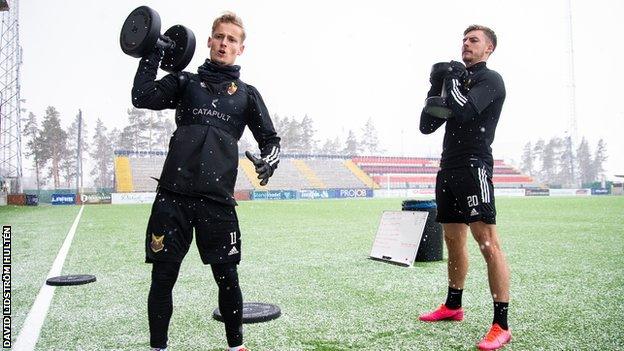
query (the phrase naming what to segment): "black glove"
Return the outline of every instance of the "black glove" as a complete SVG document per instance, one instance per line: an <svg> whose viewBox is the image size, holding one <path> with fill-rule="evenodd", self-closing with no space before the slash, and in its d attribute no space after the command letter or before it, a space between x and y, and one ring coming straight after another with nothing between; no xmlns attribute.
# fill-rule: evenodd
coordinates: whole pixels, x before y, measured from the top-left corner
<svg viewBox="0 0 624 351"><path fill-rule="evenodd" d="M248 159L254 164L256 173L258 174L257 179L261 179L260 184L261 186L265 186L268 182L269 179L273 174L277 164L275 162L275 167L271 165L268 161L262 158L258 158L254 156L251 152L247 151L246 150L245 154Z"/></svg>
<svg viewBox="0 0 624 351"><path fill-rule="evenodd" d="M447 73L451 70L451 64L448 62L440 62L433 65L431 69L430 78L430 82L433 87L441 87L445 78Z"/></svg>
<svg viewBox="0 0 624 351"><path fill-rule="evenodd" d="M423 108L423 112L431 116L442 119L448 119L452 117L452 110L448 107L447 103L446 98L441 97L437 96L433 96L426 99L425 107Z"/></svg>
<svg viewBox="0 0 624 351"><path fill-rule="evenodd" d="M467 77L468 73L466 68L463 63L456 61L450 61L448 71L448 76L452 78L455 78L461 81L466 77Z"/></svg>
<svg viewBox="0 0 624 351"><path fill-rule="evenodd" d="M143 55L141 59L147 62L151 62L153 64L159 65L159 64L163 57L165 53L165 49L162 46L158 45L154 45L154 47L150 50L146 50Z"/></svg>

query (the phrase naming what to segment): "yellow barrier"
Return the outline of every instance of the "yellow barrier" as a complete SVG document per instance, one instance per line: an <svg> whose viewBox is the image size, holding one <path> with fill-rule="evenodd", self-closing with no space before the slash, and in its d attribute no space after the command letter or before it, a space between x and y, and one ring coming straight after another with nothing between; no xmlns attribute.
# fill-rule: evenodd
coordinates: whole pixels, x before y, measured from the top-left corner
<svg viewBox="0 0 624 351"><path fill-rule="evenodd" d="M126 156L116 156L114 161L115 165L116 191L119 192L133 192L133 179L130 164L129 158Z"/></svg>
<svg viewBox="0 0 624 351"><path fill-rule="evenodd" d="M292 161L295 166L300 173L305 177L313 188L317 188L322 189L327 187L323 182L323 181L319 179L315 172L302 160L297 159Z"/></svg>
<svg viewBox="0 0 624 351"><path fill-rule="evenodd" d="M260 181L257 177L253 163L246 158L242 158L240 159L239 160L239 164L243 170L247 178L251 183L254 188L255 189L259 189L264 188L259 185Z"/></svg>
<svg viewBox="0 0 624 351"><path fill-rule="evenodd" d="M352 160L349 159L344 162L345 166L359 179L368 187L375 189L379 189L381 187L376 183L375 183L373 179L354 163Z"/></svg>

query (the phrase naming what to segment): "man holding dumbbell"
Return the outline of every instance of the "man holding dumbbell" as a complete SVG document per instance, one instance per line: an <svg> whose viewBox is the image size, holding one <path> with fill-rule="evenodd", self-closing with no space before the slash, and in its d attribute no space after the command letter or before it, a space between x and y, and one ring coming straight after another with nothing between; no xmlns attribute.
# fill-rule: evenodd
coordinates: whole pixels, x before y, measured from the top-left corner
<svg viewBox="0 0 624 351"><path fill-rule="evenodd" d="M156 82L157 70L168 41L161 41L141 59L134 81L132 100L134 107L158 110L174 108L177 128L170 141L169 149L158 184L157 196L153 205L146 235L146 261L153 264L151 286L148 298L148 311L151 347L155 350L166 350L169 321L172 314L172 290L177 279L181 263L191 244L195 229L195 238L203 263L211 265L212 272L219 289L219 308L224 321L229 351L248 350L243 346L242 313L243 302L238 280L237 266L241 258L241 238L233 195L238 163L238 142L246 125L250 128L261 149L261 157L257 158L247 151L247 156L254 164L262 185L266 184L279 162L280 139L276 133L266 107L258 91L239 79L239 66L233 65L244 49L245 32L241 19L233 13L228 12L214 20L208 44L211 57L198 69L198 73L180 72L170 74Z"/></svg>
<svg viewBox="0 0 624 351"><path fill-rule="evenodd" d="M501 348L511 340L511 333L506 320L509 300L509 272L505 257L501 248L496 228L496 216L492 178L493 168L493 159L491 147L506 93L502 77L496 72L486 67L486 61L496 48L497 40L495 33L489 28L473 24L464 31L462 50L462 59L465 64L454 61L434 65L430 77L431 87L420 120L420 131L425 134L431 134L446 122L441 161L436 181L436 199L438 207L437 221L443 224L444 236L448 252L448 291L446 302L434 311L421 315L420 320L430 322L445 320L461 321L464 316L461 300L468 267L467 236L468 227L479 246L487 264L489 283L494 305L494 316L491 329L477 345L480 350L493 350Z"/></svg>

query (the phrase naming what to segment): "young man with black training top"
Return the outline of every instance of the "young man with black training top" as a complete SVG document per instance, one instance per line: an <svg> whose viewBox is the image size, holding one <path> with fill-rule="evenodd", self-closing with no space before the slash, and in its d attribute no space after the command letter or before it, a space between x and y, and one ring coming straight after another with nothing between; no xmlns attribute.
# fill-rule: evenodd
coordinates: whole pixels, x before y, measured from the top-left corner
<svg viewBox="0 0 624 351"><path fill-rule="evenodd" d="M420 121L420 131L425 134L431 134L446 122L440 169L436 181L436 198L438 209L437 221L443 224L444 236L448 252L448 278L449 284L446 302L434 311L421 315L420 320L430 322L445 320L461 321L464 316L461 301L468 266L467 235L468 227L479 246L487 264L489 284L494 303L494 318L490 330L477 346L482 350L493 350L501 348L511 340L511 333L506 320L509 300L509 272L505 257L501 248L496 228L496 215L492 177L494 164L491 147L506 94L502 76L486 67L486 61L497 46L497 37L491 29L483 26L474 25L465 29L462 48L462 59L466 66L459 62L442 63L434 65L430 79L431 87Z"/></svg>
<svg viewBox="0 0 624 351"><path fill-rule="evenodd" d="M228 11L214 21L208 43L210 58L198 69L198 73L181 72L168 75L155 82L158 66L164 53L159 47L141 59L134 81L132 100L134 107L157 110L176 109L175 118L177 127L170 141L169 149L158 184L157 194L147 228L145 246L147 263L153 263L151 283L148 299L148 313L150 333L150 344L153 350L166 350L169 321L173 310L172 290L178 276L181 263L192 242L194 228L196 243L203 263L211 265L212 272L219 289L218 303L224 322L229 351L247 350L243 344L242 317L242 295L238 281L237 266L241 258L241 238L233 195L238 163L238 141L247 125L260 146L261 157L248 156L255 166L262 186L266 184L279 162L280 139L277 135L264 102L257 90L239 79L239 66L234 65L236 58L244 52L245 31L241 19Z"/></svg>

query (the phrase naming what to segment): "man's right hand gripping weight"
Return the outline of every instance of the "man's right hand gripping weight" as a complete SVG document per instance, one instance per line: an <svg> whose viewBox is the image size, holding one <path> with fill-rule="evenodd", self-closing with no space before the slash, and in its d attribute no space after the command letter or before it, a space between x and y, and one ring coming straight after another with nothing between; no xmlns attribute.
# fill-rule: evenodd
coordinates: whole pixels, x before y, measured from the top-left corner
<svg viewBox="0 0 624 351"><path fill-rule="evenodd" d="M241 237L235 207L236 203L233 196L239 158L237 142L248 125L270 167L263 179L265 184L279 161L280 139L277 135L264 103L257 89L239 79L240 66L234 65L236 59L244 50L245 31L241 19L228 11L213 22L211 37L207 40L211 56L199 68L197 73L181 72L167 75L160 80L155 80L159 63L163 55L162 49L156 48L141 59L134 81L132 100L134 106L156 110L175 109L176 129L170 141L168 152L158 184L158 190L149 221L145 239L146 261L153 264L151 286L148 298L148 312L151 347L156 350L166 349L168 340L168 327L172 312L172 290L178 276L180 265L190 246L194 229L197 246L203 263L211 265L212 272L219 289L218 304L223 317L229 351L247 350L243 345L242 314L243 300L238 281L237 266L241 258Z"/></svg>
<svg viewBox="0 0 624 351"><path fill-rule="evenodd" d="M437 221L443 224L444 236L448 253L448 290L446 302L432 312L421 315L420 320L430 322L445 320L461 321L464 317L462 306L462 295L468 267L468 252L466 246L468 227L478 243L487 264L488 276L494 310L494 318L489 331L477 345L480 350L494 350L502 347L512 339L507 320L509 297L509 270L501 247L496 228L496 214L492 179L493 159L491 146L506 94L502 76L486 67L487 60L496 47L497 41L495 33L488 27L474 25L465 29L462 48L462 59L465 65L455 61L440 63L433 66L430 78L431 86L420 120L420 132L430 134L446 123L440 167L436 180Z"/></svg>

